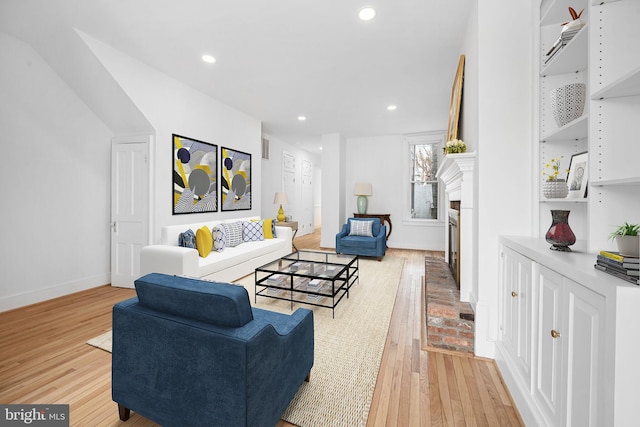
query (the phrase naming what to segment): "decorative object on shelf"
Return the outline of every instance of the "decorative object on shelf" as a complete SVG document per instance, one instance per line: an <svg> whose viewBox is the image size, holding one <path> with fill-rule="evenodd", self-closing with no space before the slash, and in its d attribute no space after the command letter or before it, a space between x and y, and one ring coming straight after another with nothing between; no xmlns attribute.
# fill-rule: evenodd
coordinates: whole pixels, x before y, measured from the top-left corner
<svg viewBox="0 0 640 427"><path fill-rule="evenodd" d="M549 249L559 251L570 252L571 250L570 246L576 242L576 238L568 223L568 219L570 212L569 210L551 210L552 223L545 236L545 240L553 245Z"/></svg>
<svg viewBox="0 0 640 427"><path fill-rule="evenodd" d="M579 13L575 11L572 7L568 7L568 10L572 19L573 20L561 24L562 28L561 33L569 31L577 31L584 27L585 23L580 18L584 10L583 8Z"/></svg>
<svg viewBox="0 0 640 427"><path fill-rule="evenodd" d="M563 179L558 179L560 172L560 164L562 156L557 158L552 158L549 162L545 164L545 167L542 172L542 175L547 177L547 178L542 187L544 198L565 198L568 194L568 187L566 181Z"/></svg>
<svg viewBox="0 0 640 427"><path fill-rule="evenodd" d="M543 197L550 199L558 199L566 198L568 194L568 187L566 181L563 179L556 179L558 180L545 181L543 184Z"/></svg>
<svg viewBox="0 0 640 427"><path fill-rule="evenodd" d="M465 56L460 54L459 63L457 69L452 88L447 134L447 141L457 139L458 135L459 122L462 99L463 87Z"/></svg>
<svg viewBox="0 0 640 427"><path fill-rule="evenodd" d="M444 149L446 155L447 154L458 153L462 153L466 152L467 148L466 144L461 140L457 139L452 139L454 140L447 141L447 142Z"/></svg>
<svg viewBox="0 0 640 427"><path fill-rule="evenodd" d="M552 90L550 94L550 102L553 115L558 127L562 127L583 115L586 98L586 83L571 83Z"/></svg>
<svg viewBox="0 0 640 427"><path fill-rule="evenodd" d="M354 193L354 195L358 196L357 201L357 209L358 213L362 214L366 214L368 202L367 196L372 195L372 187L370 183L356 183Z"/></svg>
<svg viewBox="0 0 640 427"><path fill-rule="evenodd" d="M572 18L572 21L563 23L560 35L558 38L547 52L545 56L544 63L546 64L570 42L573 38L586 24L580 18L583 11L577 13L573 8L569 7L569 12Z"/></svg>
<svg viewBox="0 0 640 427"><path fill-rule="evenodd" d="M208 212L217 212L218 208L217 201L217 145L173 134L172 138L173 146L173 171L172 194L173 215Z"/></svg>
<svg viewBox="0 0 640 427"><path fill-rule="evenodd" d="M640 224L630 224L626 222L620 226L609 235L610 239L615 240L618 247L618 251L621 256L632 257L640 257L640 237L638 234L640 231Z"/></svg>
<svg viewBox="0 0 640 427"><path fill-rule="evenodd" d="M288 201L287 196L285 192L276 192L274 198L274 204L279 206L278 214L276 218L279 222L284 222L286 218L282 205L284 204L288 204Z"/></svg>
<svg viewBox="0 0 640 427"><path fill-rule="evenodd" d="M586 198L588 193L588 152L583 152L572 155L568 173L567 183L568 187L568 198Z"/></svg>
<svg viewBox="0 0 640 427"><path fill-rule="evenodd" d="M221 147L221 199L222 211L250 210L252 208L251 165L251 154L228 148Z"/></svg>

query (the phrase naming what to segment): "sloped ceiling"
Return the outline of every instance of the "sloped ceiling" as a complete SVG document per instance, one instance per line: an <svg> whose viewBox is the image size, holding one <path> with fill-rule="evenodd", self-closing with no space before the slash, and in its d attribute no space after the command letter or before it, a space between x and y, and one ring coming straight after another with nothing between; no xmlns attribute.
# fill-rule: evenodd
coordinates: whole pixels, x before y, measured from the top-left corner
<svg viewBox="0 0 640 427"><path fill-rule="evenodd" d="M347 137L407 133L446 128L451 86L468 17L469 0L376 0L367 2L350 0L235 0L0 0L0 29L30 43L47 60L62 63L71 52L64 50L70 33L77 29L213 97L262 121L264 132L315 151L325 133L340 133ZM372 21L364 22L357 18L358 11L365 5L373 6L378 13ZM216 64L206 64L200 58L205 52L217 58ZM397 105L397 111L387 111L389 104ZM303 122L296 120L301 114L308 118Z"/></svg>

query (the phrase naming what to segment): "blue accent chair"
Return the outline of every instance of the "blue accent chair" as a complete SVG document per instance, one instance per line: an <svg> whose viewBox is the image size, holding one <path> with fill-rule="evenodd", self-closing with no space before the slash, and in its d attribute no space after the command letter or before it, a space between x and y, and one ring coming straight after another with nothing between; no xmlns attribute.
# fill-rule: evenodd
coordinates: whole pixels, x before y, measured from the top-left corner
<svg viewBox="0 0 640 427"><path fill-rule="evenodd" d="M314 328L312 311L301 308L289 315L251 307L247 291L243 287L188 278L152 273L135 280L137 297L116 304L113 310L112 397L118 405L121 420L127 421L131 410L163 426L259 426L274 427L303 382L308 381L314 358Z"/></svg>
<svg viewBox="0 0 640 427"><path fill-rule="evenodd" d="M336 253L341 254L357 255L362 256L377 257L379 262L386 253L386 226L380 224L379 218L349 218L346 224L343 225L341 230L336 236ZM351 221L372 221L372 237L356 235L351 235Z"/></svg>

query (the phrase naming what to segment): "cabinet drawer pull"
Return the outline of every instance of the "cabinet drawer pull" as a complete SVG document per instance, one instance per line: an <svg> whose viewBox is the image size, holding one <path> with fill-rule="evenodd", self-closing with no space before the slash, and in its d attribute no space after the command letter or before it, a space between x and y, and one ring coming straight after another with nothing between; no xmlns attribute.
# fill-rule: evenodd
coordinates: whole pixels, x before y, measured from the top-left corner
<svg viewBox="0 0 640 427"><path fill-rule="evenodd" d="M512 291L511 294L512 297L516 297L519 295L514 291Z"/></svg>
<svg viewBox="0 0 640 427"><path fill-rule="evenodd" d="M560 333L555 330L551 330L551 336L554 338L558 338L562 335Z"/></svg>

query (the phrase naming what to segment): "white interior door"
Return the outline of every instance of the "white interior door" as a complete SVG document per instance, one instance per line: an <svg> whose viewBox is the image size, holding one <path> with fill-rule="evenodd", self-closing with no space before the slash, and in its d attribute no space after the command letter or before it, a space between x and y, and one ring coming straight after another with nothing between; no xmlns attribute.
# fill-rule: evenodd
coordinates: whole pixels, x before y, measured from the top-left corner
<svg viewBox="0 0 640 427"><path fill-rule="evenodd" d="M126 287L134 288L134 280L140 275L139 260L140 249L148 244L149 228L149 163L148 159L149 143L149 137L125 137L112 140L112 177L111 226L112 230L111 249L111 286Z"/></svg>
<svg viewBox="0 0 640 427"><path fill-rule="evenodd" d="M292 221L299 221L298 212L297 213L298 198L296 188L296 160L295 156L283 150L283 166L282 179L283 177L282 188L287 195L288 201L288 206L284 207L285 213L288 216L292 217Z"/></svg>

